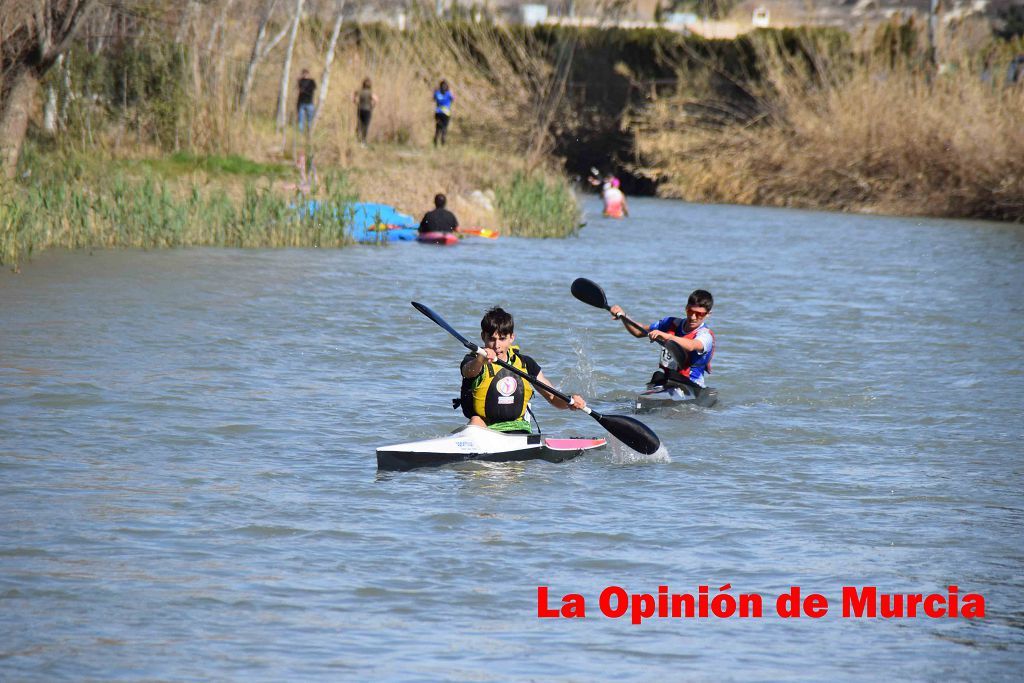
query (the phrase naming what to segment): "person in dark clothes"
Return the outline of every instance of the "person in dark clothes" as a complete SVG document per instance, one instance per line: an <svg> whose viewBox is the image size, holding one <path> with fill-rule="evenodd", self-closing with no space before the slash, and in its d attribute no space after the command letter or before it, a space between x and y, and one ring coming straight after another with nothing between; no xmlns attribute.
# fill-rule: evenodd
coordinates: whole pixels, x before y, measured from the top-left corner
<svg viewBox="0 0 1024 683"><path fill-rule="evenodd" d="M368 129L374 108L380 99L372 91L372 84L370 78L365 78L363 82L360 90L353 93L353 102L357 104L357 137L361 143L365 145L367 141Z"/></svg>
<svg viewBox="0 0 1024 683"><path fill-rule="evenodd" d="M310 78L308 69L302 69L298 85L297 114L298 130L301 132L305 130L308 131L312 123L315 112L315 106L313 103L313 96L317 86L314 80Z"/></svg>
<svg viewBox="0 0 1024 683"><path fill-rule="evenodd" d="M419 229L419 233L438 232L455 232L459 224L456 216L445 208L447 202L445 194L436 194L434 200L435 208L425 214L420 224Z"/></svg>
<svg viewBox="0 0 1024 683"><path fill-rule="evenodd" d="M1006 86L1011 86L1020 83L1024 83L1024 52L1015 56L1008 66L1005 81Z"/></svg>

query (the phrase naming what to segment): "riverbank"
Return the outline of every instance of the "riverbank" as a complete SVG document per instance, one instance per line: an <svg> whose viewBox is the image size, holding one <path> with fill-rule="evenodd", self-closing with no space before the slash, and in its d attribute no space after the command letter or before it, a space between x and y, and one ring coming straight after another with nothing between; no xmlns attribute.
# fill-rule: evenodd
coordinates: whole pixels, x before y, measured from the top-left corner
<svg viewBox="0 0 1024 683"><path fill-rule="evenodd" d="M41 83L41 100L14 188L7 187L0 203L0 263L14 267L33 252L55 246L345 246L343 226L294 223L294 205L306 199L384 202L419 217L437 192L446 193L463 223L531 237L574 235L580 220L567 176L614 169L627 188L696 201L795 207L876 213L1024 220L1024 139L1018 134L1024 87L1005 88L991 69L986 82L977 76L981 64L1001 64L1017 42L965 53L959 70L937 75L925 68L916 27L893 24L859 48L841 30L770 30L728 41L708 41L664 31L583 30L561 27L513 30L490 24L425 21L406 33L378 26L306 24L287 54L264 52L261 75L249 80L246 65L253 17L241 16L218 33L218 44L191 29L179 41L136 27L106 44L82 39ZM316 127L309 138L295 138L292 84L297 68L325 64L319 83ZM450 81L456 98L447 147L434 148L432 91L441 77ZM356 143L352 95L370 77L379 100L369 132L369 147ZM324 50L340 36L333 82Z"/></svg>
<svg viewBox="0 0 1024 683"><path fill-rule="evenodd" d="M148 248L197 246L341 248L353 243L343 219L330 212L305 213L298 209L311 199L338 207L357 200L385 203L417 218L431 208L434 194L444 193L462 225L487 228L503 234L533 237L563 237L577 233L581 217L569 182L551 166L529 168L522 160L467 145L450 145L440 148L385 144L346 147L341 163L318 162L313 149L297 152L295 160L281 160L277 154L259 160L238 155L199 155L181 152L118 155L97 147L86 153L33 141L26 150L20 181L3 193L0 203L0 264L17 269L24 260L45 249Z"/></svg>
<svg viewBox="0 0 1024 683"><path fill-rule="evenodd" d="M262 49L260 60L249 62L255 18L244 13L233 19L222 15L216 41L192 26L174 39L143 25L115 26L119 39L99 43L83 37L45 78L15 183L6 186L0 208L0 262L15 266L33 252L51 247L264 246L345 246L343 226L295 221L295 206L311 198L336 204L356 200L387 203L417 218L431 207L434 194L445 193L462 224L528 237L560 237L575 234L581 218L568 180L551 151L546 119L537 108L552 85L552 68L530 37L488 24L427 21L408 33L371 25L334 23L334 27L306 19L287 50ZM304 68L318 78L316 126L308 136L296 133L293 84ZM447 145L435 148L432 91L443 77L451 81L455 98ZM357 143L353 94L370 78L377 100L366 146Z"/></svg>

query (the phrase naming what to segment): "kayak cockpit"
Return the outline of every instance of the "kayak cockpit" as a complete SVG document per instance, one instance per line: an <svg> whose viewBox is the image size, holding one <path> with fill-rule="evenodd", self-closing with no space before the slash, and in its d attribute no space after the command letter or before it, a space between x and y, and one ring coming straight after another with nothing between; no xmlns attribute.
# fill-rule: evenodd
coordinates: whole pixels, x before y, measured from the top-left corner
<svg viewBox="0 0 1024 683"><path fill-rule="evenodd" d="M678 408L686 406L712 407L718 402L718 390L712 387L702 387L692 384L670 382L664 385L649 385L647 389L636 396L634 408L636 413L640 414L652 412L658 410Z"/></svg>

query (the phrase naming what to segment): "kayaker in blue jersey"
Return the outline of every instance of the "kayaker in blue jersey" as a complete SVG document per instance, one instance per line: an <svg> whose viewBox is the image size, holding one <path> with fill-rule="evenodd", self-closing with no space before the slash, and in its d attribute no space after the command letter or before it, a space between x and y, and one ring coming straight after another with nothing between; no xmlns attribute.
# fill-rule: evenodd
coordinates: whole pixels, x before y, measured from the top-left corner
<svg viewBox="0 0 1024 683"><path fill-rule="evenodd" d="M422 219L418 229L420 234L435 232L442 233L455 232L459 225L457 217L450 211L446 209L446 195L438 193L434 198L435 209L427 212Z"/></svg>
<svg viewBox="0 0 1024 683"><path fill-rule="evenodd" d="M433 98L435 105L435 132L433 142L436 147L439 143L443 146L446 142L446 135L452 112L452 106L454 98L446 80L441 80L439 84L438 89L434 91Z"/></svg>
<svg viewBox="0 0 1024 683"><path fill-rule="evenodd" d="M679 367L668 349L663 350L659 368L651 378L649 385L663 385L668 381L705 388L705 374L711 373L711 362L714 352L714 335L706 323L713 305L713 298L709 291L697 289L689 295L686 307L686 318L666 317L650 325L646 333L631 326L621 317L626 315L620 306L614 305L609 309L613 317L622 319L626 330L636 337L648 336L651 340L670 339L687 351L687 363L685 367Z"/></svg>
<svg viewBox="0 0 1024 683"><path fill-rule="evenodd" d="M535 390L557 409L581 410L587 404L580 395L572 395L570 404L538 387L496 363L499 359L535 377L546 384L551 384L534 359L521 353L518 347L514 345L515 338L513 317L498 306L487 311L481 321L481 336L487 361L478 353L467 354L461 363L462 385L459 402L466 416L470 418L470 424L505 432L516 431L533 431L527 415L528 404Z"/></svg>

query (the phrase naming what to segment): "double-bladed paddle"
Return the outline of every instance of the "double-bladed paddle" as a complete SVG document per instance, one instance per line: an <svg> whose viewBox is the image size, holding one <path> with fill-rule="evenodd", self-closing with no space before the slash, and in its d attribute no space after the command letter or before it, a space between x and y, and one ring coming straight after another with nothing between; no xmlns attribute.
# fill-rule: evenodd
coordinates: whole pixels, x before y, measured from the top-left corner
<svg viewBox="0 0 1024 683"><path fill-rule="evenodd" d="M655 453L660 448L660 440L654 432L640 421L630 417L614 415L604 415L588 407L581 409L591 416L606 430L627 446L641 453L649 455ZM473 353L486 355L485 351L461 335L433 310L426 306L417 302L410 302L416 309L448 332ZM496 363L566 402L571 404L571 398L516 367L499 359Z"/></svg>
<svg viewBox="0 0 1024 683"><path fill-rule="evenodd" d="M608 303L607 298L602 288L594 282L585 278L578 278L571 284L571 292L575 298L592 306L609 311L611 307ZM679 367L686 367L688 358L686 351L677 343L669 339L657 339L656 341L670 352ZM624 315L616 316L636 329L647 333L649 329Z"/></svg>

